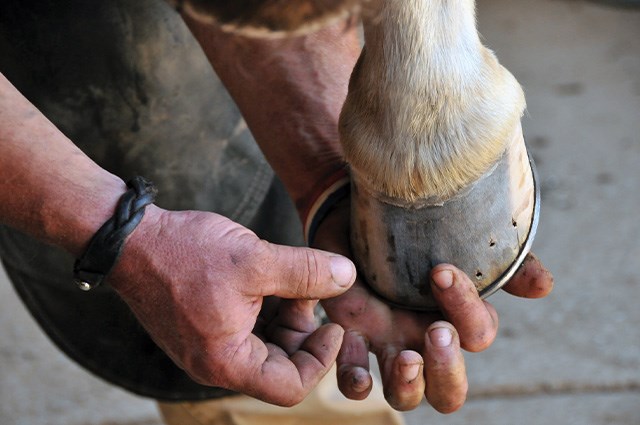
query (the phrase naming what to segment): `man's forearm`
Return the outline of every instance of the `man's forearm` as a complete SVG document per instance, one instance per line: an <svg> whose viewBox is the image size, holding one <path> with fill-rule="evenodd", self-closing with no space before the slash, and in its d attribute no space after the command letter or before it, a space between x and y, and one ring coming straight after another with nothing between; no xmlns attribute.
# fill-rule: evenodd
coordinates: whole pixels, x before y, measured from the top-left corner
<svg viewBox="0 0 640 425"><path fill-rule="evenodd" d="M338 117L347 92L349 76L360 51L360 45L354 25L342 22L306 36L287 39L268 40L242 37L221 32L213 27L185 18L192 31L202 46L212 65L238 105L254 136L268 160L287 188L299 211L303 211L313 199L312 195L322 183L344 165L337 129Z"/></svg>
<svg viewBox="0 0 640 425"><path fill-rule="evenodd" d="M119 197L126 189L124 183L118 178L102 169L87 157L50 122L0 74L0 222L19 229L49 243L55 244L77 255L82 252L92 235L111 215Z"/></svg>

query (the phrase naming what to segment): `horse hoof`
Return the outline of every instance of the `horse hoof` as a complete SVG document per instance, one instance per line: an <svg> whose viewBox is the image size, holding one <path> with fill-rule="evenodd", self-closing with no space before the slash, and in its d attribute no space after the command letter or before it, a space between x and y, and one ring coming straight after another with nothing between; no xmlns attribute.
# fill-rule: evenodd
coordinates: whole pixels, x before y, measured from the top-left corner
<svg viewBox="0 0 640 425"><path fill-rule="evenodd" d="M420 310L435 310L437 306L430 290L430 271L436 264L451 263L461 269L473 280L480 295L484 298L496 291L511 278L529 251L535 235L540 212L540 195L533 162L527 152L520 125L499 161L480 178L446 200L426 199L411 203L395 198L390 198L367 188L358 175L352 175L352 205L351 244L360 273L377 294L391 304L406 308Z"/></svg>

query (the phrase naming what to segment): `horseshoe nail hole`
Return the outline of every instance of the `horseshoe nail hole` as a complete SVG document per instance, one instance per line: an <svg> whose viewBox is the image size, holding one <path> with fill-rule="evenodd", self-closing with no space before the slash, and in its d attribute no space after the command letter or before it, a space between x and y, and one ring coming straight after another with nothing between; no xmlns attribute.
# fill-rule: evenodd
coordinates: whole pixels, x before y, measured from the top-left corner
<svg viewBox="0 0 640 425"><path fill-rule="evenodd" d="M517 223L515 219L512 219L512 225L513 227L517 227Z"/></svg>
<svg viewBox="0 0 640 425"><path fill-rule="evenodd" d="M489 244L490 247L494 247L496 245L496 241L494 239L490 239Z"/></svg>
<svg viewBox="0 0 640 425"><path fill-rule="evenodd" d="M481 280L483 276L482 272L478 270L475 275L476 279Z"/></svg>

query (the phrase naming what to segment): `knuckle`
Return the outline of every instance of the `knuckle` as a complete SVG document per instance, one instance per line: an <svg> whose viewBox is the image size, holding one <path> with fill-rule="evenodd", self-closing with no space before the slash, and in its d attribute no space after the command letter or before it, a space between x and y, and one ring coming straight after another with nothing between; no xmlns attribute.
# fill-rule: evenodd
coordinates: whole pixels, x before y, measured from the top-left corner
<svg viewBox="0 0 640 425"><path fill-rule="evenodd" d="M294 291L297 296L304 298L308 297L318 285L318 260L314 251L307 249L299 251L300 258L295 262L298 264L293 266L296 268L295 277L296 286Z"/></svg>
<svg viewBox="0 0 640 425"><path fill-rule="evenodd" d="M459 332L460 342L461 346L466 350L472 352L478 352L486 350L493 342L497 336L498 322L497 314L490 304L480 302L479 304L475 303L468 309L468 313L458 317L453 322Z"/></svg>
<svg viewBox="0 0 640 425"><path fill-rule="evenodd" d="M272 244L261 240L252 258L253 266L251 272L254 276L261 274L274 281L277 286L287 287L287 292L296 298L313 298L310 296L318 284L318 259L316 254L312 249L284 247Z"/></svg>
<svg viewBox="0 0 640 425"><path fill-rule="evenodd" d="M239 237L235 239L233 244L229 244L225 254L227 258L220 258L219 263L218 264L223 268L216 267L214 272L219 273L222 269L234 275L245 277L251 273L254 266L254 258L260 258L260 246L254 241L247 240L250 238L243 238Z"/></svg>
<svg viewBox="0 0 640 425"><path fill-rule="evenodd" d="M311 250L305 250L305 256L306 274L305 278L307 289L313 289L318 285L319 271L317 254Z"/></svg>
<svg viewBox="0 0 640 425"><path fill-rule="evenodd" d="M235 281L243 283L251 282L262 277L269 278L273 272L273 254L270 244L266 241L255 238L250 239L246 238L245 240L239 241L232 248L228 254L228 263L236 277ZM252 285L251 289L256 289Z"/></svg>

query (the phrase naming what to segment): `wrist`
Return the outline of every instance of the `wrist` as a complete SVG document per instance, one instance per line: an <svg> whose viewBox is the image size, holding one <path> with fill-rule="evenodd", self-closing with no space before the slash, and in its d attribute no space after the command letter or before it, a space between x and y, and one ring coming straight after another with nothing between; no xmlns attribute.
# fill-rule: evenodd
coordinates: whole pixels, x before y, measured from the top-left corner
<svg viewBox="0 0 640 425"><path fill-rule="evenodd" d="M149 204L146 209L144 216L135 230L126 240L119 259L113 268L107 280L108 284L121 296L125 298L135 296L138 292L138 288L144 287L142 280L130 278L143 270L148 275L153 268L154 254L158 239L158 235L162 228L162 224L166 222L165 215L167 211L153 204ZM146 276L152 280L154 277Z"/></svg>
<svg viewBox="0 0 640 425"><path fill-rule="evenodd" d="M45 192L45 198L41 200L40 206L33 209L40 217L36 220L41 223L41 236L47 242L63 248L75 256L80 255L87 247L91 238L106 221L111 217L120 197L126 190L126 184L116 176L110 174L90 177L78 182L63 182L67 189L64 194L53 192Z"/></svg>
<svg viewBox="0 0 640 425"><path fill-rule="evenodd" d="M144 216L146 207L154 201L157 193L155 186L149 181L141 177L136 177L127 182L127 189L120 197L114 211L113 216L108 219L92 237L85 251L76 261L74 265L74 278L80 289L87 291L99 286L107 277L118 260L127 239L140 223Z"/></svg>

